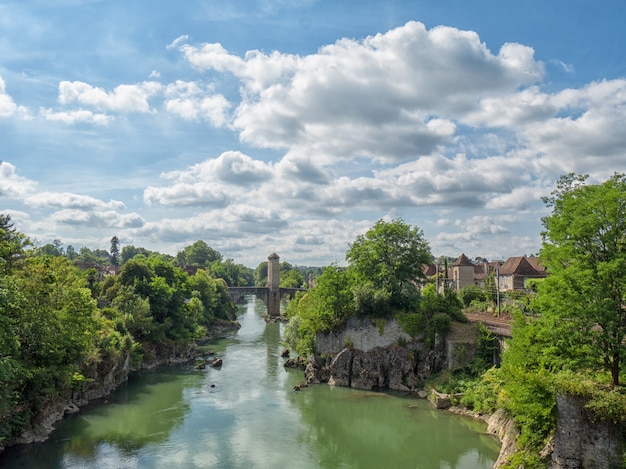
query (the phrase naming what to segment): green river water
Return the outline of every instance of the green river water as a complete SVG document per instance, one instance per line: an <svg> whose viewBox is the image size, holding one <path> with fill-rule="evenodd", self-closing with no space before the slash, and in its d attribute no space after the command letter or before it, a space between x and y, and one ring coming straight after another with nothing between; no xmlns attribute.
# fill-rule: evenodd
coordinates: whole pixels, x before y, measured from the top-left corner
<svg viewBox="0 0 626 469"><path fill-rule="evenodd" d="M273 468L351 468L479 469L492 467L499 453L499 443L484 433L485 425L481 422L432 409L428 402L406 396L362 391L318 385L295 392L291 388L304 379L301 371L285 370L280 356L282 324L267 324L262 317L265 305L251 298L240 310L241 329L233 336L209 345L224 362L221 369L196 370L192 365L167 367L136 374L106 401L91 405L61 422L46 442L12 448L0 455L0 467L37 469L74 468Z"/></svg>

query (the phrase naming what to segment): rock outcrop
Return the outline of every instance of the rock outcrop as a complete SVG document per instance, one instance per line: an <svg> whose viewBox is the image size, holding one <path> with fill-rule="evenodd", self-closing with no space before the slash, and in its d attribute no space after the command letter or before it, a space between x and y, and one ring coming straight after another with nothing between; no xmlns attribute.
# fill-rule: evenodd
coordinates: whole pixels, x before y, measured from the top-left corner
<svg viewBox="0 0 626 469"><path fill-rule="evenodd" d="M623 430L616 424L598 419L585 408L586 400L575 396L557 394L557 422L552 455L552 469L575 469L591 467L598 469L607 469L615 467L622 467L622 452L624 451Z"/></svg>
<svg viewBox="0 0 626 469"><path fill-rule="evenodd" d="M54 424L60 420L66 415L77 412L90 401L106 397L121 384L127 381L129 375L132 371L130 352L126 352L115 360L104 360L95 364L89 369L84 371L85 376L91 381L79 391L67 390L64 394L51 397L48 402L44 403L38 411L24 428L20 435L4 441L0 444L0 453L6 447L18 444L25 444L45 441L54 429ZM196 358L196 344L192 343L181 347L175 345L163 346L143 346L144 355L140 368L147 369L166 364L185 363ZM217 320L203 341L207 341L228 334L239 329L241 324L233 321Z"/></svg>
<svg viewBox="0 0 626 469"><path fill-rule="evenodd" d="M368 390L385 388L400 391L410 391L417 390L421 381L446 367L446 349L445 342L439 338L433 347L429 347L419 338L415 340L405 333L395 319L386 321L350 318L344 329L327 334L318 334L316 341L318 353L327 358L327 363L320 364L318 359L315 367L310 366L306 379L308 383L327 382L332 385ZM313 376L314 369L321 373Z"/></svg>

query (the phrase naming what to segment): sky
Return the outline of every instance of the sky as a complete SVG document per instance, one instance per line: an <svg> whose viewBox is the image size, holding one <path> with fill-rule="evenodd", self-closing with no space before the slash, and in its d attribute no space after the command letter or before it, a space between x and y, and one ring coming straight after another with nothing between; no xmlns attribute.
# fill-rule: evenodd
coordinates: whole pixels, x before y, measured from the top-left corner
<svg viewBox="0 0 626 469"><path fill-rule="evenodd" d="M626 172L626 3L622 0L473 0L184 0L0 0L0 210L39 246L58 240L66 247L109 250L111 237L118 236L121 248L130 245L173 255L199 239L234 261L254 268L274 251L291 265L343 265L350 244L379 220L399 219L422 230L434 256L485 257L490 260L537 253L541 246L541 218L548 213L541 199L552 191L559 176L571 172L588 175L591 183L600 183L616 172Z"/></svg>

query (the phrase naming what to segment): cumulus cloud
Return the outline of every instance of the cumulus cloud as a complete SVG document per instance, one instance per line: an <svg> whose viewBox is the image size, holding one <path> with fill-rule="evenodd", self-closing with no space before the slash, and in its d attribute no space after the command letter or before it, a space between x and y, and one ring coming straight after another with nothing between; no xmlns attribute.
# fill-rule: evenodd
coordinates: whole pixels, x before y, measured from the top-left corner
<svg viewBox="0 0 626 469"><path fill-rule="evenodd" d="M122 210L126 208L123 202L111 199L107 202L103 201L87 195L82 195L65 192L64 193L46 192L37 193L26 198L25 201L28 205L35 207L73 209L91 210L98 209L107 209Z"/></svg>
<svg viewBox="0 0 626 469"><path fill-rule="evenodd" d="M364 156L390 161L406 159L419 154L427 154L456 135L455 120L476 107L480 98L514 92L517 88L537 82L543 76L543 64L534 60L533 49L519 44L505 44L497 55L492 54L474 32L442 27L427 30L422 23L411 22L386 33L368 37L361 41L345 39L324 47L317 53L303 57L275 52L268 54L251 50L243 58L229 53L221 44L204 44L198 47L185 44L180 48L186 59L197 69L231 73L240 78L244 86L242 101L236 111L233 124L243 141L267 148L291 148L323 156L330 162L337 159Z"/></svg>
<svg viewBox="0 0 626 469"><path fill-rule="evenodd" d="M179 116L187 120L194 120L203 119L208 120L214 127L222 127L227 121L226 114L231 105L224 96L220 94L211 93L211 90L204 90L195 82L186 82L179 80L174 83L167 85L165 92L165 109L170 112Z"/></svg>
<svg viewBox="0 0 626 469"><path fill-rule="evenodd" d="M155 223L148 223L135 233L164 241L172 241L206 239L212 239L215 245L219 245L229 239L250 240L252 246L265 234L277 234L289 225L284 213L279 211L246 204L234 204L225 209L219 209L211 210L183 218L167 218Z"/></svg>
<svg viewBox="0 0 626 469"><path fill-rule="evenodd" d="M242 199L249 195L249 191L252 186L257 186L272 178L272 167L261 161L255 160L241 152L229 151L222 154L217 158L208 160L192 166L185 170L168 172L161 175L162 179L173 181L170 185L162 186L149 186L144 192L144 201L150 205L191 206L201 206L224 207L231 203L238 194ZM228 188L228 186L237 186L241 189Z"/></svg>
<svg viewBox="0 0 626 469"><path fill-rule="evenodd" d="M12 164L5 161L0 161L0 196L12 198L21 199L36 190L37 183L17 174L17 168Z"/></svg>
<svg viewBox="0 0 626 469"><path fill-rule="evenodd" d="M23 106L19 106L15 103L13 99L6 91L6 84L1 75L0 77L0 117L10 117L16 115L18 115L25 119L29 119L30 115L27 108Z"/></svg>
<svg viewBox="0 0 626 469"><path fill-rule="evenodd" d="M117 86L112 92L108 92L101 88L95 87L83 82L77 81L72 82L66 81L62 81L59 85L59 103L66 105L74 103L90 106L103 111L134 112L151 112L149 98L162 89L158 82L145 82L138 84L128 85L126 84Z"/></svg>
<svg viewBox="0 0 626 469"><path fill-rule="evenodd" d="M201 182L197 183L185 183L181 182L169 186L161 187L149 186L144 191L144 201L149 205L178 206L200 206L223 207L227 206L230 202L231 198L225 188L214 183Z"/></svg>
<svg viewBox="0 0 626 469"><path fill-rule="evenodd" d="M87 110L65 111L55 111L50 109L40 108L40 114L45 120L62 122L66 124L87 123L93 124L101 126L106 126L114 120L114 117L103 113L96 113Z"/></svg>
<svg viewBox="0 0 626 469"><path fill-rule="evenodd" d="M113 211L101 210L90 211L71 209L65 209L52 213L51 220L59 224L75 226L85 228L109 228L126 229L139 228L145 224L145 220L137 213L123 214Z"/></svg>

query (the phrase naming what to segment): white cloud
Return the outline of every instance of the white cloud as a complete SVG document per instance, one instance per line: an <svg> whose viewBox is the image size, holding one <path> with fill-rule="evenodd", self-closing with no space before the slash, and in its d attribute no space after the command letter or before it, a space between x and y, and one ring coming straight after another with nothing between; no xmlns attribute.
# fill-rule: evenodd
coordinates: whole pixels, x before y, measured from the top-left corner
<svg viewBox="0 0 626 469"><path fill-rule="evenodd" d="M174 181L171 185L158 187L152 185L144 190L144 201L150 205L181 206L196 206L225 207L237 199L245 200L250 197L251 187L256 187L272 178L272 168L265 163L255 160L240 152L229 151L222 154L218 158L206 160L185 170L168 172L161 175L162 179ZM234 188L228 186L239 186Z"/></svg>
<svg viewBox="0 0 626 469"><path fill-rule="evenodd" d="M91 106L99 110L106 111L131 112L151 112L149 98L161 90L161 85L156 82L145 82L133 85L119 85L111 92L107 92L101 88L94 87L86 83L78 81L71 82L67 81L62 81L59 85L59 102L64 105L71 104L76 102L83 105Z"/></svg>
<svg viewBox="0 0 626 469"><path fill-rule="evenodd" d="M64 193L48 192L40 192L26 198L25 203L34 207L74 209L109 209L122 210L126 208L123 202L111 199L107 202L103 201L87 195L82 195L65 192Z"/></svg>
<svg viewBox="0 0 626 469"><path fill-rule="evenodd" d="M37 183L24 177L18 175L16 171L16 167L11 163L4 161L0 161L0 197L5 197L21 199L36 190Z"/></svg>
<svg viewBox="0 0 626 469"><path fill-rule="evenodd" d="M399 28L359 41L344 39L322 48L318 53L302 57L274 52L268 55L258 51L250 51L242 58L231 54L220 44L207 44L197 47L186 44L180 48L186 59L198 69L232 73L243 81L244 89L233 123L243 141L260 146L315 154L329 163L335 160L360 156L392 161L430 153L439 145L450 142L456 131L455 120L476 107L481 98L514 92L519 87L537 82L543 76L543 65L533 59L533 49L517 44L505 44L497 56L491 53L474 32L442 27L427 30L422 23L411 22Z"/></svg>
<svg viewBox="0 0 626 469"><path fill-rule="evenodd" d="M179 80L174 83L167 85L165 92L165 109L170 112L178 115L184 119L188 120L207 119L214 127L221 127L227 122L227 118L226 114L231 105L224 96L220 94L211 93L211 89L204 90L195 82L186 82Z"/></svg>
<svg viewBox="0 0 626 469"><path fill-rule="evenodd" d="M16 114L25 119L30 119L30 115L27 108L23 106L18 106L14 101L10 95L6 91L6 84L1 75L0 77L0 117L10 117L16 115Z"/></svg>
<svg viewBox="0 0 626 469"><path fill-rule="evenodd" d="M181 44L189 39L189 35L181 35L175 39L169 44L166 47L166 49L173 49L179 47L180 45Z"/></svg>
<svg viewBox="0 0 626 469"><path fill-rule="evenodd" d="M231 198L225 188L215 183L204 183L177 183L173 185L165 187L159 187L149 186L144 191L144 201L149 205L178 206L197 206L226 207L230 202Z"/></svg>
<svg viewBox="0 0 626 469"><path fill-rule="evenodd" d="M51 215L51 220L57 223L65 225L78 226L85 228L111 228L124 229L139 228L145 224L145 220L137 213L121 214L114 211L90 211L70 209L65 209L56 212Z"/></svg>
<svg viewBox="0 0 626 469"><path fill-rule="evenodd" d="M45 120L62 122L66 124L85 123L95 124L101 126L106 126L114 120L114 117L103 113L94 113L91 111L86 110L64 111L55 111L51 109L40 108L40 114Z"/></svg>

